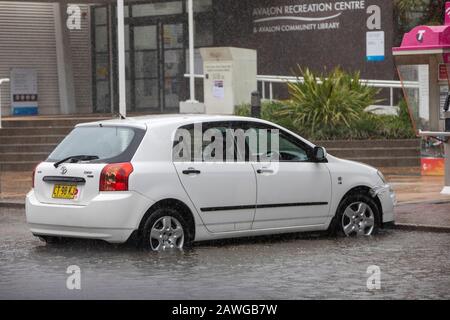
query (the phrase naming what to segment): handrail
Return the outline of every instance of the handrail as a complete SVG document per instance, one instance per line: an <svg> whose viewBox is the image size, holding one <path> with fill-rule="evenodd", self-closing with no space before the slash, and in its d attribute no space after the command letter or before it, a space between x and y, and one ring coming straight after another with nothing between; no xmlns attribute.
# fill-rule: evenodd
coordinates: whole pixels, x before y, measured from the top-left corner
<svg viewBox="0 0 450 320"><path fill-rule="evenodd" d="M409 89L413 88L414 89L419 88L419 81L408 81L386 80L360 79L360 83L371 87L380 88L388 88L390 91L390 106L394 106L394 89L398 89L405 88ZM273 83L287 83L304 82L304 77L287 76L265 75L257 75L256 80L262 84L262 98L266 100L266 83L270 84L269 85L269 95L268 100L270 101L274 100L273 97ZM195 74L194 77L198 79L203 79L206 77L201 74ZM316 82L321 83L321 81L318 77ZM189 78L190 74L185 74L184 76Z"/></svg>
<svg viewBox="0 0 450 320"><path fill-rule="evenodd" d="M424 137L450 137L450 132L441 132L429 131L425 131L419 130L419 131L418 135Z"/></svg>
<svg viewBox="0 0 450 320"><path fill-rule="evenodd" d="M0 79L0 130L2 127L2 115L1 98L1 85L4 83L6 83L10 81L10 79L8 78L4 78Z"/></svg>

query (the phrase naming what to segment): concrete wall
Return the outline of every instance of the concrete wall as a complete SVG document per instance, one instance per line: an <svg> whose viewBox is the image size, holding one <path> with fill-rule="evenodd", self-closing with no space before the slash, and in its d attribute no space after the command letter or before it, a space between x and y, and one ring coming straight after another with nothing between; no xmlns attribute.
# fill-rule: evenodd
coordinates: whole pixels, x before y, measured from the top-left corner
<svg viewBox="0 0 450 320"><path fill-rule="evenodd" d="M0 1L0 78L10 77L10 70L15 67L32 68L38 70L39 114L60 114L60 105L58 79L58 70L56 49L55 20L53 3L15 2ZM80 113L92 112L91 62L89 9L87 5L80 5L82 11L87 13L82 20L82 29L69 31L69 42L75 88L76 105L75 112ZM1 87L2 99L2 115L10 115L10 92L9 83Z"/></svg>
<svg viewBox="0 0 450 320"><path fill-rule="evenodd" d="M58 79L57 75L56 52L56 45L55 38L53 8L52 4L34 3L6 2L0 1L0 78L10 78L10 69L15 67L34 68L38 70L38 84L40 112L44 114L51 114L58 113L59 107ZM2 85L2 114L6 115L10 114L10 103L9 84Z"/></svg>
<svg viewBox="0 0 450 320"><path fill-rule="evenodd" d="M229 1L214 0L215 22L215 39L216 45L225 46L234 46L254 49L258 50L258 74L277 75L292 75L292 70L298 65L319 71L328 70L338 65L348 70L360 70L363 78L372 79L392 79L394 75L394 66L391 50L393 42L394 25L393 16L393 0L344 1L301 0L251 0ZM371 30L367 26L367 20L370 15L366 11L372 4L381 8L381 31L385 31L385 52L386 56L384 62L366 62L366 32ZM322 10L298 12L286 12L285 6L310 5L332 5L332 10ZM297 18L311 18L316 19L336 15L340 16L322 21L314 20L275 20L264 22L254 22L261 18L277 18L283 16L293 16ZM340 9L344 8L338 3L358 2L364 7L342 10L336 10L335 4ZM284 26L296 26L304 30L290 31L276 30ZM323 21L337 28L320 28ZM261 9L268 9L273 11L267 15L261 14Z"/></svg>

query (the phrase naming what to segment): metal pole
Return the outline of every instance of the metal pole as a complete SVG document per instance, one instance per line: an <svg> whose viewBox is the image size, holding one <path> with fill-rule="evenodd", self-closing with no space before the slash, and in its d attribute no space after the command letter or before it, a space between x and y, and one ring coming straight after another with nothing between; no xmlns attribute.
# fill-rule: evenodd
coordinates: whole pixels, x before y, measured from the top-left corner
<svg viewBox="0 0 450 320"><path fill-rule="evenodd" d="M195 91L195 72L194 67L195 69L194 60L194 19L193 4L193 0L188 0L188 15L189 49L189 68L190 94L190 98L189 102L196 102Z"/></svg>
<svg viewBox="0 0 450 320"><path fill-rule="evenodd" d="M269 98L270 102L274 101L273 100L273 84L271 81L269 84L270 95Z"/></svg>
<svg viewBox="0 0 450 320"><path fill-rule="evenodd" d="M2 114L1 97L1 85L4 83L6 83L10 81L10 79L6 78L2 78L4 79L0 79L0 130L2 127Z"/></svg>
<svg viewBox="0 0 450 320"><path fill-rule="evenodd" d="M265 99L266 96L265 91L265 83L266 82L262 81L262 99Z"/></svg>
<svg viewBox="0 0 450 320"><path fill-rule="evenodd" d="M390 90L390 106L394 106L394 99L393 92L393 88L391 85Z"/></svg>
<svg viewBox="0 0 450 320"><path fill-rule="evenodd" d="M255 118L261 118L261 97L259 92L257 91L255 91L251 93L251 116Z"/></svg>
<svg viewBox="0 0 450 320"><path fill-rule="evenodd" d="M125 32L124 9L124 0L117 0L118 37L118 66L119 88L119 112L122 117L126 117L126 87L125 50Z"/></svg>

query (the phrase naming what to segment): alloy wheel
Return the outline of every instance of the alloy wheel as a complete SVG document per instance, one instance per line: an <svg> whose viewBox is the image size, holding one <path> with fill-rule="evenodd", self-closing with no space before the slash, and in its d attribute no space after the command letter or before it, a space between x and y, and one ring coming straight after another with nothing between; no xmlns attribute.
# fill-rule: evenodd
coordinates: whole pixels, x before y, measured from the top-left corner
<svg viewBox="0 0 450 320"><path fill-rule="evenodd" d="M371 235L375 227L375 217L373 212L371 208L367 203L361 202L355 202L347 206L342 216L341 222L342 228L346 236L367 236Z"/></svg>
<svg viewBox="0 0 450 320"><path fill-rule="evenodd" d="M182 226L180 222L175 218L171 216L163 216L156 221L153 225L151 229L150 236L150 245L153 251L159 251L169 249L182 249L184 244L184 231Z"/></svg>

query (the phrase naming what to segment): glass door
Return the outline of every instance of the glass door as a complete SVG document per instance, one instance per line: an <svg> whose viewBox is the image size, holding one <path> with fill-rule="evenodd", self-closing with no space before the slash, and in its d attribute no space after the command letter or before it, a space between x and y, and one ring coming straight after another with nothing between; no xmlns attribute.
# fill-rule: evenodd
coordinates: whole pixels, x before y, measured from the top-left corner
<svg viewBox="0 0 450 320"><path fill-rule="evenodd" d="M179 104L185 68L184 41L184 29L182 23L162 23L162 38L161 53L162 61L161 70L162 92L162 112L178 112L179 108Z"/></svg>
<svg viewBox="0 0 450 320"><path fill-rule="evenodd" d="M153 19L153 23L131 26L131 36L133 40L131 44L129 61L132 66L130 73L130 110L137 112L178 112L185 67L184 46L184 23L166 23L161 19Z"/></svg>
<svg viewBox="0 0 450 320"><path fill-rule="evenodd" d="M150 111L157 112L161 111L161 106L160 80L160 39L159 35L160 31L160 26L156 24L141 26L132 26L132 37L134 38L132 52L131 63L134 67L131 71L131 89L130 106L132 111Z"/></svg>

